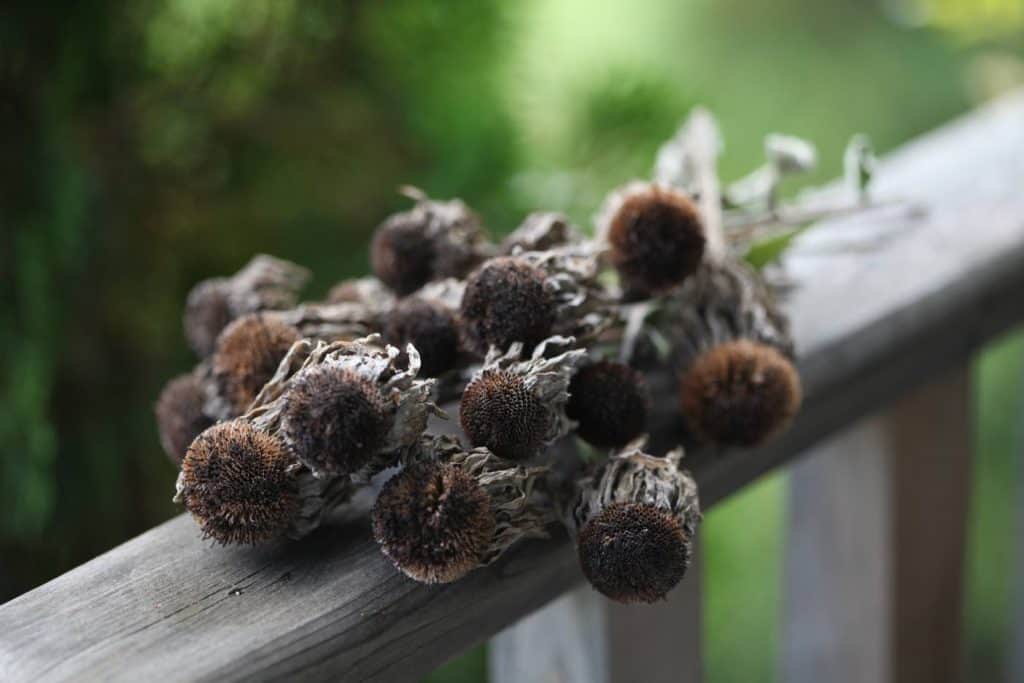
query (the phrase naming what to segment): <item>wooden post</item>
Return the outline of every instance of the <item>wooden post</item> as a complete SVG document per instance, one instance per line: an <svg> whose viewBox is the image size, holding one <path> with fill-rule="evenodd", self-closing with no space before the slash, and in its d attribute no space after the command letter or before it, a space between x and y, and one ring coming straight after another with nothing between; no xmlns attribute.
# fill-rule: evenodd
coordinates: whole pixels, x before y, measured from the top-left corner
<svg viewBox="0 0 1024 683"><path fill-rule="evenodd" d="M525 680L543 683L616 683L620 681L642 681L646 683L696 683L701 677L700 601L701 595L701 560L698 546L693 565L681 584L661 603L654 605L620 605L607 600L587 585L582 585L508 628L491 640L489 651L490 682L495 683L518 683Z"/></svg>
<svg viewBox="0 0 1024 683"><path fill-rule="evenodd" d="M962 674L961 627L965 538L971 442L968 371L964 367L899 401L883 414L865 420L817 448L793 468L791 488L783 681L896 682L902 683L959 681Z"/></svg>

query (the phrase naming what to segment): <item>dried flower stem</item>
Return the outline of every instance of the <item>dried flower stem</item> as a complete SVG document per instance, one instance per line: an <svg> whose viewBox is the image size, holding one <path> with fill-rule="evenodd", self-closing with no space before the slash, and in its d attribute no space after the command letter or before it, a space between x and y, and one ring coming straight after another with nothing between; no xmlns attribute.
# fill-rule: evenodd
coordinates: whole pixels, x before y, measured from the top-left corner
<svg viewBox="0 0 1024 683"><path fill-rule="evenodd" d="M720 133L714 118L708 110L702 107L696 107L691 113L685 126L686 134L685 138L692 160L699 203L705 230L706 245L705 250L706 258L712 262L720 262L726 255L726 243L723 225L721 192L717 171L717 161L722 145Z"/></svg>

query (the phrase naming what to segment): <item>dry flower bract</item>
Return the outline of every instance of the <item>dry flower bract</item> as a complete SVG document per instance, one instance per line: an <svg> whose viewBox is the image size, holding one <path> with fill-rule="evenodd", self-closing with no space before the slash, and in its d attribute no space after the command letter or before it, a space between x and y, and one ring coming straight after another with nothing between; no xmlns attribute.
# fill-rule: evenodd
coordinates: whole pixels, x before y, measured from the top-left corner
<svg viewBox="0 0 1024 683"><path fill-rule="evenodd" d="M522 224L507 236L501 243L501 253L508 255L514 255L521 252L544 251L563 246L582 243L585 237L569 220L565 215L557 212L534 212L526 217Z"/></svg>

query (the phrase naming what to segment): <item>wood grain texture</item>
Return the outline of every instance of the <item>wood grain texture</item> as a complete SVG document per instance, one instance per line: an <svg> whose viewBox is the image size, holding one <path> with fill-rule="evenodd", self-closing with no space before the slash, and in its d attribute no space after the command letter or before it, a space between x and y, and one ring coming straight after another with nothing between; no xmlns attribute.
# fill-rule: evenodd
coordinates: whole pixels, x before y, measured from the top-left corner
<svg viewBox="0 0 1024 683"><path fill-rule="evenodd" d="M786 582L785 652L781 679L797 683L829 680L837 683L948 682L962 680L961 626L968 494L970 489L971 435L969 373L964 366L899 400L883 414L872 416L818 447L794 466L791 480Z"/></svg>
<svg viewBox="0 0 1024 683"><path fill-rule="evenodd" d="M326 529L301 543L256 550L219 549L202 542L192 521L181 516L0 607L0 680L261 680L299 675L308 680L412 680L558 596L581 579L565 536L516 547L506 558L454 585L437 588L419 586L397 574L377 552L364 525ZM893 153L879 170L877 196L918 198L932 207L924 218L884 212L826 225L805 234L786 261L791 273L803 283L790 300L806 393L806 407L789 434L768 448L748 452L700 453L690 458L706 508L833 432L916 387L935 374L960 364L992 335L1024 319L1024 117L1024 95L1018 93ZM669 413L675 401L666 394L653 438L663 446L675 442ZM836 248L836 242L869 236L874 248Z"/></svg>

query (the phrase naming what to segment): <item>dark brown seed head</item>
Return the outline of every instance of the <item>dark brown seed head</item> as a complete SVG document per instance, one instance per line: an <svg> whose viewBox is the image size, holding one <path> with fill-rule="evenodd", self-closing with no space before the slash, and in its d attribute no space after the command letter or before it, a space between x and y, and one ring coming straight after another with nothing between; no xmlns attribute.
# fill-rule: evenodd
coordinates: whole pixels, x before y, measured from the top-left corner
<svg viewBox="0 0 1024 683"><path fill-rule="evenodd" d="M637 503L613 503L585 524L578 534L578 554L583 573L590 583L600 592L611 599L626 603L652 603L663 598L683 577L688 567L690 541L679 521L667 511L652 505Z"/></svg>
<svg viewBox="0 0 1024 683"><path fill-rule="evenodd" d="M183 321L185 336L195 353L204 359L214 351L218 335L231 322L233 315L227 294L226 279L211 279L198 283L190 292L187 298Z"/></svg>
<svg viewBox="0 0 1024 683"><path fill-rule="evenodd" d="M786 427L799 408L802 397L799 377L791 362L772 347L743 339L719 345L700 355L682 378L680 388L681 409L688 426L700 437L712 443L737 446L752 446L760 444Z"/></svg>
<svg viewBox="0 0 1024 683"><path fill-rule="evenodd" d="M202 413L205 396L200 382L193 374L185 374L173 379L164 386L155 406L155 413L161 444L167 455L175 464L179 464L192 441L204 430L212 425L213 421Z"/></svg>
<svg viewBox="0 0 1024 683"><path fill-rule="evenodd" d="M328 364L316 366L304 371L296 378L295 383L283 396L284 405L281 418L281 433L301 461L312 469L332 474L349 474L357 471L369 462L386 439L393 417L388 404L376 384L349 370L337 368Z"/></svg>
<svg viewBox="0 0 1024 683"><path fill-rule="evenodd" d="M527 351L551 335L556 309L554 298L545 286L543 272L512 257L500 257L488 261L469 277L461 303L460 316L462 338L466 349L483 356L492 345L505 351L513 342L522 342Z"/></svg>
<svg viewBox="0 0 1024 683"><path fill-rule="evenodd" d="M432 279L435 254L433 242L427 234L425 224L410 212L394 214L378 227L371 244L371 263L374 274L383 282L400 295L406 295L418 289Z"/></svg>
<svg viewBox="0 0 1024 683"><path fill-rule="evenodd" d="M567 416L578 422L577 432L580 437L598 448L622 447L642 434L646 429L649 398L644 379L640 373L624 364L608 361L599 361L583 368L574 375L569 388L570 396L566 409Z"/></svg>
<svg viewBox="0 0 1024 683"><path fill-rule="evenodd" d="M242 414L273 374L293 343L302 338L295 328L258 314L250 314L235 320L218 337L216 349L212 358L212 371L218 393L230 405L234 415Z"/></svg>
<svg viewBox="0 0 1024 683"><path fill-rule="evenodd" d="M496 523L490 497L474 478L461 468L452 465L433 463L417 463L407 467L384 485L373 508L372 519L374 535L381 549L403 573L418 581L426 583L445 583L457 580L481 564L493 538Z"/></svg>
<svg viewBox="0 0 1024 683"><path fill-rule="evenodd" d="M704 230L695 204L686 195L652 186L649 190L632 194L625 199L612 218L608 231L611 261L621 277L625 291L638 295L647 295L662 292L678 284L696 271L702 259L705 241Z"/></svg>
<svg viewBox="0 0 1024 683"><path fill-rule="evenodd" d="M543 445L554 417L534 391L527 387L521 376L503 370L486 370L466 387L460 403L460 422L473 446L485 446L499 457L519 461L531 458Z"/></svg>
<svg viewBox="0 0 1024 683"><path fill-rule="evenodd" d="M204 535L222 544L256 544L266 542L283 535L302 507L295 481L287 470L293 461L284 442L239 420L218 424L206 430L190 446L182 462L180 497L185 506L197 521Z"/></svg>
<svg viewBox="0 0 1024 683"><path fill-rule="evenodd" d="M455 317L448 309L438 303L413 297L403 300L386 319L383 333L386 341L403 349L409 343L413 344L421 355L422 373L428 376L436 376L454 367L458 353L458 338Z"/></svg>

